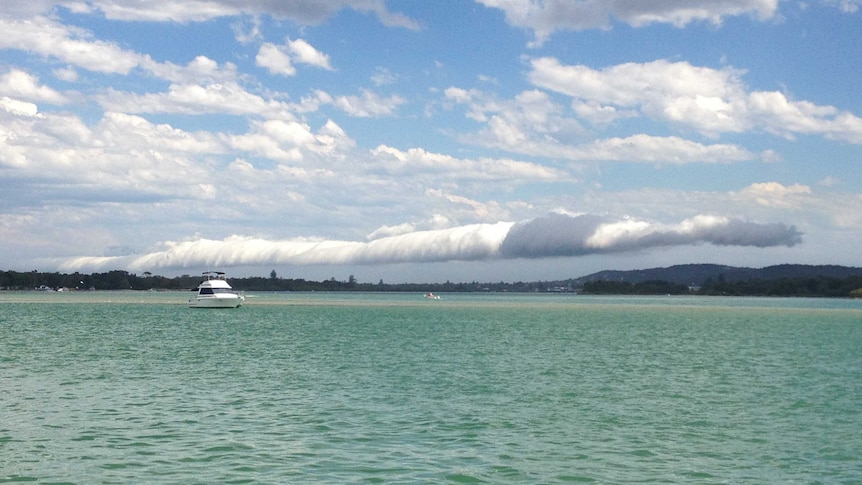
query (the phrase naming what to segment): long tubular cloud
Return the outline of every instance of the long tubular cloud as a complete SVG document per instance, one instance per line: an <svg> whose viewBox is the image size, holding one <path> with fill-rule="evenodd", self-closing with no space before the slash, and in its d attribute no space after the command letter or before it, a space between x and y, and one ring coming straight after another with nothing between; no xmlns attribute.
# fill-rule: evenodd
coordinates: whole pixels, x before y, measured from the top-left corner
<svg viewBox="0 0 862 485"><path fill-rule="evenodd" d="M705 243L726 246L753 246L757 247L792 246L801 241L801 234L795 227L782 224L761 224L715 216L700 215L673 225L663 225L630 219L612 221L598 216L584 215L575 217L559 214L551 214L512 227L502 245L500 252L504 258L533 258L555 256L574 256L601 253L617 253L666 246L690 245Z"/></svg>
<svg viewBox="0 0 862 485"><path fill-rule="evenodd" d="M664 246L709 244L759 247L792 246L800 242L802 234L794 227L778 223L762 224L715 216L700 215L672 225L666 225L631 219L615 220L593 215L572 216L560 214L551 214L525 222L517 223L475 224L440 230L420 231L363 242L320 240L291 240L273 241L250 237L232 236L224 240L201 239L193 241L165 243L165 250L137 256L107 257L80 257L60 261L60 269L68 271L118 269L141 271L166 268L252 266L270 264L308 265L321 264L375 264L462 261L494 259L535 258L626 252Z"/></svg>

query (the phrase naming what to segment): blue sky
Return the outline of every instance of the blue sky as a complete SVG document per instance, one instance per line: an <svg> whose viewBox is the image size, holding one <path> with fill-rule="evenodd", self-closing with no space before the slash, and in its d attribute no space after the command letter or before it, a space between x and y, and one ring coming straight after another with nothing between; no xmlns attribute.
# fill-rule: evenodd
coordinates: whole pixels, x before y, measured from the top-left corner
<svg viewBox="0 0 862 485"><path fill-rule="evenodd" d="M5 2L0 19L0 269L81 272L120 270L172 275L223 269L235 275L267 275L273 269L285 277L369 281L506 281L562 279L605 269L631 269L689 263L712 263L757 267L782 263L859 265L858 241L862 240L862 102L858 85L862 68L860 0L763 0L650 2L581 0L449 0L440 2L312 1L31 0Z"/></svg>

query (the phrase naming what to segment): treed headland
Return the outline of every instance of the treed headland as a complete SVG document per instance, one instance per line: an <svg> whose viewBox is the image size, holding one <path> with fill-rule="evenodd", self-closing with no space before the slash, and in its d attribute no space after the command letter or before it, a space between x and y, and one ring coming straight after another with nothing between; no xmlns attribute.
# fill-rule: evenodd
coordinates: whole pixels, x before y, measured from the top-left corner
<svg viewBox="0 0 862 485"><path fill-rule="evenodd" d="M780 265L761 268L745 268L708 264L692 264L659 268L625 271L604 271L581 277L562 280L521 282L403 283L362 283L352 275L346 280L331 279L320 281L279 277L274 269L268 276L256 277L230 278L231 285L239 291L279 291L440 292L543 292L601 294L675 294L751 296L842 297L862 297L862 268L830 265ZM194 289L203 278L199 275L184 275L176 277L165 277L146 272L140 275L119 270L102 273L61 273L0 271L0 290L138 290L173 291Z"/></svg>

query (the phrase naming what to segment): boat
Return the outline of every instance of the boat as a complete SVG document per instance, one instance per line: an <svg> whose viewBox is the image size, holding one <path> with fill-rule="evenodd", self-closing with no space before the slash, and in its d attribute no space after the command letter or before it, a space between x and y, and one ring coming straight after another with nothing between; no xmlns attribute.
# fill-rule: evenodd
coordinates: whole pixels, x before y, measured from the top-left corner
<svg viewBox="0 0 862 485"><path fill-rule="evenodd" d="M245 299L245 296L233 290L226 280L224 272L219 272L212 271L202 273L207 278L196 288L197 294L189 300L189 306L193 308L236 308L242 305Z"/></svg>
<svg viewBox="0 0 862 485"><path fill-rule="evenodd" d="M425 298L428 299L440 300L440 296L436 295L431 292L429 292L425 294Z"/></svg>

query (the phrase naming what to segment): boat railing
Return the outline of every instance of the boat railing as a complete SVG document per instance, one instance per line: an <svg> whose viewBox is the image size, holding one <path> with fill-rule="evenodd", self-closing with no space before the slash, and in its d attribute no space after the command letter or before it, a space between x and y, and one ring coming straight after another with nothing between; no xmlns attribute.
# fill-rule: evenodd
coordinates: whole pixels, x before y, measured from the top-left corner
<svg viewBox="0 0 862 485"><path fill-rule="evenodd" d="M208 280L226 280L225 276L225 272L209 271L207 272L203 272L203 275L207 277L205 278Z"/></svg>

